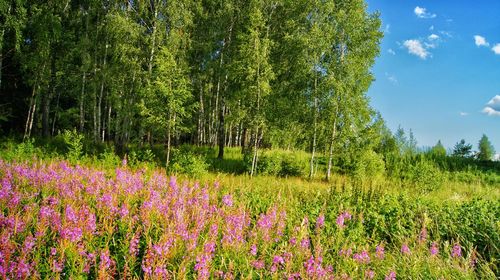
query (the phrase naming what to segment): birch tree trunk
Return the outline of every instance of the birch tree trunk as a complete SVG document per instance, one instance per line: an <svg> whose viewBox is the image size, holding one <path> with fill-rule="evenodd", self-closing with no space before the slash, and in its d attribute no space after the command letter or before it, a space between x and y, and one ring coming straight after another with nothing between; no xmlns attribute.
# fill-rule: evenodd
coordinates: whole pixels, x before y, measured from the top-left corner
<svg viewBox="0 0 500 280"><path fill-rule="evenodd" d="M105 50L104 54L102 67L101 72L101 80L100 91L98 99L97 108L97 127L98 137L97 137L99 141L100 142L104 141L104 137L100 136L103 135L102 122L102 103L104 91L105 81L106 75L105 73L107 61L108 43L107 39L106 37L105 46Z"/></svg>
<svg viewBox="0 0 500 280"><path fill-rule="evenodd" d="M86 80L86 73L85 70L82 76L82 82L80 98L79 103L79 118L80 124L79 122L80 128L79 126L80 133L83 133L85 120L84 103L85 92Z"/></svg>
<svg viewBox="0 0 500 280"><path fill-rule="evenodd" d="M333 126L332 133L330 141L329 154L327 170L326 176L326 180L329 181L331 176L332 163L333 159L333 153L334 141L336 134L336 128L337 118L336 116L334 122Z"/></svg>
<svg viewBox="0 0 500 280"><path fill-rule="evenodd" d="M310 167L310 171L309 178L312 179L314 175L314 166L315 158L317 135L317 108L318 104L317 93L317 78L316 76L314 83L314 93L313 114L313 138L311 154Z"/></svg>

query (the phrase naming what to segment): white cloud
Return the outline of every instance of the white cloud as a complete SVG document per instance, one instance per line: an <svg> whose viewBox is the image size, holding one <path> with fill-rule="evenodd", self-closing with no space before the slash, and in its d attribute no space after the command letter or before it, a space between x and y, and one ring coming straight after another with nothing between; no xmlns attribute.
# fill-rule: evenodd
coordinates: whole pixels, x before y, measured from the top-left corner
<svg viewBox="0 0 500 280"><path fill-rule="evenodd" d="M398 81L395 75L387 73L386 71L385 74L386 77L389 81L390 82L395 85L398 84Z"/></svg>
<svg viewBox="0 0 500 280"><path fill-rule="evenodd" d="M500 43L497 43L492 49L495 54L500 55Z"/></svg>
<svg viewBox="0 0 500 280"><path fill-rule="evenodd" d="M483 37L479 35L476 35L474 36L475 44L477 47L484 46L489 46L489 44L486 40L485 37Z"/></svg>
<svg viewBox="0 0 500 280"><path fill-rule="evenodd" d="M486 107L481 111L484 113L490 116L500 116L500 111L497 111L493 109L490 107Z"/></svg>
<svg viewBox="0 0 500 280"><path fill-rule="evenodd" d="M428 40L432 41L435 40L436 40L440 38L439 36L435 34L432 34L428 36Z"/></svg>
<svg viewBox="0 0 500 280"><path fill-rule="evenodd" d="M420 40L414 39L410 39L412 40L408 40L404 41L403 46L407 48L409 53L417 56L425 60L430 54L422 44Z"/></svg>
<svg viewBox="0 0 500 280"><path fill-rule="evenodd" d="M497 95L491 99L486 105L486 106L482 111L482 112L491 116L500 116L500 95Z"/></svg>
<svg viewBox="0 0 500 280"><path fill-rule="evenodd" d="M497 95L491 99L491 100L486 104L490 107L498 111L500 111L500 95Z"/></svg>
<svg viewBox="0 0 500 280"><path fill-rule="evenodd" d="M467 116L470 114L466 112L460 112L459 115L463 117Z"/></svg>
<svg viewBox="0 0 500 280"><path fill-rule="evenodd" d="M384 31L385 34L390 34L390 29L391 25L390 24L386 24Z"/></svg>
<svg viewBox="0 0 500 280"><path fill-rule="evenodd" d="M439 31L439 33L449 38L453 38L453 37L452 33L451 33L447 31Z"/></svg>
<svg viewBox="0 0 500 280"><path fill-rule="evenodd" d="M429 31L433 31L434 29L434 25L432 25L429 27Z"/></svg>
<svg viewBox="0 0 500 280"><path fill-rule="evenodd" d="M433 43L431 43L425 42L424 44L426 49L433 49L437 47L437 45Z"/></svg>
<svg viewBox="0 0 500 280"><path fill-rule="evenodd" d="M388 50L387 52L390 54L395 55L396 55L396 52L391 48L389 49Z"/></svg>
<svg viewBox="0 0 500 280"><path fill-rule="evenodd" d="M415 15L419 18L435 18L437 16L436 14L428 13L426 9L426 8L421 7L417 6L414 10Z"/></svg>

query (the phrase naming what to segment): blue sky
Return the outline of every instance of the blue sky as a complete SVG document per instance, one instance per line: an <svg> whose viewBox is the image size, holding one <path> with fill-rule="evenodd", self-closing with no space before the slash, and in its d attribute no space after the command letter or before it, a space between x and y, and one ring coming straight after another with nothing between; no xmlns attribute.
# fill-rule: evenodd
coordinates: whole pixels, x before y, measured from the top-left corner
<svg viewBox="0 0 500 280"><path fill-rule="evenodd" d="M448 148L452 148L456 142L463 138L477 149L477 144L483 133L487 135L498 152L500 151L500 1L494 0L489 1L483 0L474 1L458 0L422 1L402 0L367 0L369 11L380 11L385 34L381 47L381 53L373 69L376 79L368 92L373 107L380 112L391 130L395 131L400 124L406 131L411 128L420 146L432 146L439 140Z"/></svg>

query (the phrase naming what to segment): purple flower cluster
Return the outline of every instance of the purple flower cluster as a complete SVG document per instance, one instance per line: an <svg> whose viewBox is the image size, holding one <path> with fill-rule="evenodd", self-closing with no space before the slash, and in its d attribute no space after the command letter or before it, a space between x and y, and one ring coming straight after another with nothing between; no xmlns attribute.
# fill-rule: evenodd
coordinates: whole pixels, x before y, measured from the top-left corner
<svg viewBox="0 0 500 280"><path fill-rule="evenodd" d="M452 249L451 255L453 256L451 257L457 258L462 256L461 250L461 246L457 243L455 243Z"/></svg>
<svg viewBox="0 0 500 280"><path fill-rule="evenodd" d="M439 249L437 244L436 242L432 242L430 249L429 249L431 256L435 256L439 253Z"/></svg>
<svg viewBox="0 0 500 280"><path fill-rule="evenodd" d="M141 275L148 279L170 279L192 277L199 279L236 279L246 273L254 273L253 278L300 279L348 279L349 275L340 271L334 274L332 262L348 263L362 267L357 276L372 280L376 274L369 266L392 258L385 258L384 246L380 244L374 248L364 243L362 249L352 242L341 243L350 230L333 231L337 236L328 236L332 231L322 212L312 223L306 215L301 222L291 226L291 221L297 217L293 214L289 220L283 207L273 205L260 213L253 213L230 194L224 193L220 184L208 185L181 183L174 177L167 178L161 170L131 170L125 162L115 170L104 171L82 166L71 166L62 160L44 164L8 163L0 159L0 279L59 278L133 278ZM337 226L343 230L354 215L344 210L336 219ZM462 247L455 243L450 254L454 258L462 257ZM377 271L379 277L386 275L386 279L396 279L395 271ZM393 254L410 256L410 247L404 243L400 251ZM430 248L430 255L438 255L438 245L435 241ZM424 227L418 238L422 243L426 241L427 235ZM345 244L336 257L333 254L340 244Z"/></svg>
<svg viewBox="0 0 500 280"><path fill-rule="evenodd" d="M359 263L364 263L366 264L370 262L370 257L368 253L368 251L364 250L362 251L353 255L353 259Z"/></svg>
<svg viewBox="0 0 500 280"><path fill-rule="evenodd" d="M338 217L337 216L336 223L340 228L344 228L345 226L345 221L353 219L352 218L352 216L349 212L345 211L347 212L342 212Z"/></svg>

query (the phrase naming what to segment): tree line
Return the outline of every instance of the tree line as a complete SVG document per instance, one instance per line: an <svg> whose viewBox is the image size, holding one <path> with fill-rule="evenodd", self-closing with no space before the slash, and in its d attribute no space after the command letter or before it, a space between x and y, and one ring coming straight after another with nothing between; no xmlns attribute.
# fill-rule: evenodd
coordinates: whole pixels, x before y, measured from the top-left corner
<svg viewBox="0 0 500 280"><path fill-rule="evenodd" d="M26 138L33 136L50 137L65 129L76 128L95 142L112 142L121 150L132 144L166 143L168 164L171 146L183 143L218 146L220 159L224 156L224 146L241 146L243 151L251 155L255 166L260 147L278 147L290 149L303 149L311 152L311 174L318 152L329 154L329 174L331 169L333 155L340 150L365 149L371 145L369 137L376 129L380 133L383 121L371 107L365 94L373 79L370 69L378 53L381 37L379 13L369 13L364 0L277 0L269 1L203 0L96 1L91 0L42 1L11 0L0 3L0 34L0 125L4 132L16 133Z"/></svg>

